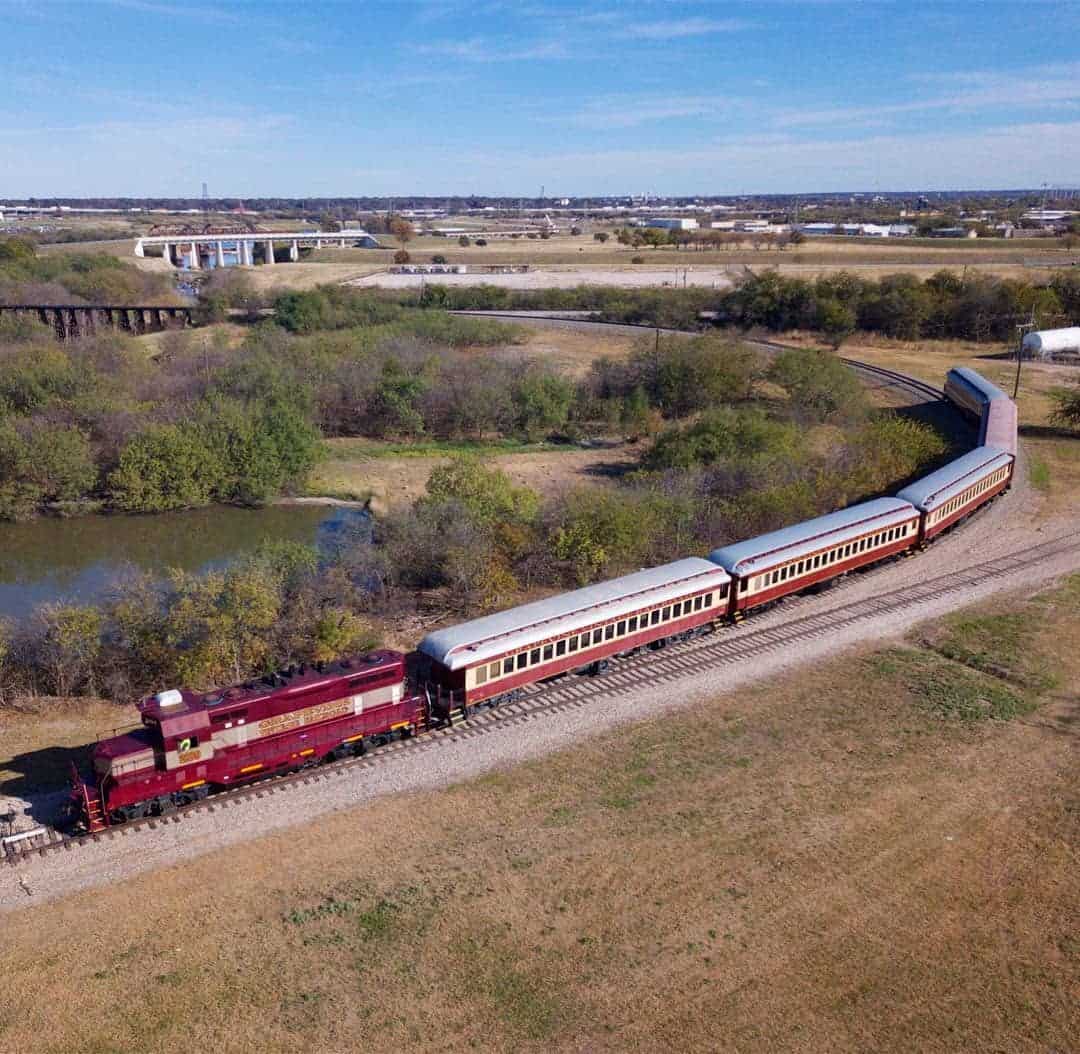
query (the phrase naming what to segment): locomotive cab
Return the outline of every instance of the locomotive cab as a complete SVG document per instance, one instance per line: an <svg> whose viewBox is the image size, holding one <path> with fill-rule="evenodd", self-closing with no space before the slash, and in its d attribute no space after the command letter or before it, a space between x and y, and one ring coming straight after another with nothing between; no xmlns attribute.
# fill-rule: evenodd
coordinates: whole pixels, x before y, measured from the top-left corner
<svg viewBox="0 0 1080 1054"><path fill-rule="evenodd" d="M191 705L180 691L172 690L160 693L140 705L143 725L155 740L155 754L159 767L169 771L185 765L210 760L214 755L210 719L205 705Z"/></svg>

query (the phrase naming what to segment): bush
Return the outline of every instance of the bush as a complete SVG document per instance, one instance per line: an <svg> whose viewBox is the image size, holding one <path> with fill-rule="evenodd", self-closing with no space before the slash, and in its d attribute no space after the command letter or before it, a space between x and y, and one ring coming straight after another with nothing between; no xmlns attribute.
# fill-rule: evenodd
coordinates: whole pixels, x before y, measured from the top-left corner
<svg viewBox="0 0 1080 1054"><path fill-rule="evenodd" d="M483 523L530 523L535 519L539 508L539 500L536 494L528 488L515 486L501 469L487 469L477 458L461 456L433 469L429 477L423 502L438 504L457 502L475 521Z"/></svg>
<svg viewBox="0 0 1080 1054"><path fill-rule="evenodd" d="M1059 425L1076 430L1080 430L1080 377L1072 388L1062 388L1053 392L1052 396L1056 404L1051 416L1052 421Z"/></svg>
<svg viewBox="0 0 1080 1054"><path fill-rule="evenodd" d="M158 512L207 505L221 486L224 465L218 455L194 429L176 425L154 425L132 438L122 450L118 466L109 474L108 483L112 505L127 512Z"/></svg>
<svg viewBox="0 0 1080 1054"><path fill-rule="evenodd" d="M836 357L826 352L814 351L792 350L782 352L776 357L768 372L769 379L786 390L792 412L802 420L823 422L854 421L868 413L867 397L855 374Z"/></svg>
<svg viewBox="0 0 1080 1054"><path fill-rule="evenodd" d="M434 264L438 264L443 265L447 263L447 259L444 255L440 254L436 254L431 257L431 262Z"/></svg>
<svg viewBox="0 0 1080 1054"><path fill-rule="evenodd" d="M645 258L639 255L635 255L631 260L631 263L636 264L645 264Z"/></svg>
<svg viewBox="0 0 1080 1054"><path fill-rule="evenodd" d="M404 249L400 249L395 252L393 258L394 263L399 265L411 263L411 257L408 251Z"/></svg>

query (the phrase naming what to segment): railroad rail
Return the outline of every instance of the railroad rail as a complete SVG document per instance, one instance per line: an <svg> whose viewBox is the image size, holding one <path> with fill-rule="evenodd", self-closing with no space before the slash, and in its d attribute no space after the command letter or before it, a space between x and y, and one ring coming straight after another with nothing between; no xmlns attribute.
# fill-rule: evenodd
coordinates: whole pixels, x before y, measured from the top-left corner
<svg viewBox="0 0 1080 1054"><path fill-rule="evenodd" d="M527 686L519 700L492 709L475 711L451 725L389 744L369 754L331 763L313 769L275 777L222 792L164 815L139 819L92 834L68 835L45 826L2 841L2 854L9 866L17 866L31 858L76 851L87 844L127 837L138 832L185 821L197 813L211 812L378 766L528 722L547 715L579 709L593 702L638 692L646 685L672 683L691 675L705 665L722 666L768 654L793 644L815 640L859 623L953 594L989 579L1015 574L1054 556L1080 551L1080 538L1068 534L1023 551L992 559L929 582L918 583L807 615L779 625L755 626L753 619L739 627L724 627L709 635L672 645L657 652L646 651L624 658L599 678L564 676L551 682ZM886 567L882 565L859 574L880 574ZM787 604L807 603L808 597L792 598ZM647 682L639 675L648 672Z"/></svg>
<svg viewBox="0 0 1080 1054"><path fill-rule="evenodd" d="M666 336L694 337L705 331L684 330L633 323L609 322L602 320L570 317L568 312L544 312L481 310L450 311L451 314L537 324L547 323L566 328L587 329L593 327L659 333ZM900 372L852 358L842 357L840 361L865 376L886 381L889 386L905 389L925 400L936 401L945 399L944 390ZM744 338L744 342L767 351L781 351L800 350L797 346L756 338Z"/></svg>

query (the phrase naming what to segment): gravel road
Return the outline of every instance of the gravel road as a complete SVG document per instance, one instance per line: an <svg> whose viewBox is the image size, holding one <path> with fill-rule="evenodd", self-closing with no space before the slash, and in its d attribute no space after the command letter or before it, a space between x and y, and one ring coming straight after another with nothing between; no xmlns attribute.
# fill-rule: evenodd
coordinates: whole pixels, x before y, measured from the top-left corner
<svg viewBox="0 0 1080 1054"><path fill-rule="evenodd" d="M535 269L522 273L499 273L477 272L462 274L402 274L383 272L357 278L344 283L356 287L403 288L419 288L424 285L469 286L488 285L514 289L574 288L580 286L611 286L629 288L656 287L699 287L723 289L731 286L731 270L726 267L697 267L688 264L660 269L640 267L624 269Z"/></svg>

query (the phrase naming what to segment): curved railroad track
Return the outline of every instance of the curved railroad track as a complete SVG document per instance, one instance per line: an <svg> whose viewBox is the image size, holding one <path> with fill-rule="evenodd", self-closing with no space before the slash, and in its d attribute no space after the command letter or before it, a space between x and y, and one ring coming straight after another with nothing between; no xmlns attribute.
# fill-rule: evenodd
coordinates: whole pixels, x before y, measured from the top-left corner
<svg viewBox="0 0 1080 1054"><path fill-rule="evenodd" d="M631 323L608 322L594 319L571 318L559 313L552 314L505 311L464 310L449 312L453 314L513 321L526 325L547 326L585 331L601 327L610 330L650 332L670 336L694 337L708 331L684 330ZM944 391L928 383L902 373L856 359L841 357L841 361L865 377L883 382L888 386L907 391L917 397L920 402L936 401L945 399ZM759 338L744 338L746 344L771 352L800 350L795 346Z"/></svg>
<svg viewBox="0 0 1080 1054"><path fill-rule="evenodd" d="M393 764L405 756L412 756L530 722L546 715L580 709L593 701L638 692L646 685L671 684L692 675L704 665L721 666L759 657L796 643L811 641L868 620L960 592L988 579L1011 575L1056 556L1080 550L1080 537L1068 534L1027 549L980 563L928 582L921 582L823 610L774 626L755 626L753 619L737 627L723 627L710 634L654 651L643 651L620 660L600 678L568 675L546 683L528 686L518 700L493 709L476 711L453 725L427 732L415 738L396 741L370 754L327 764L309 770L275 777L222 792L168 814L136 820L94 834L66 835L54 828L40 828L22 842L6 849L7 864L15 867L31 858L75 852L84 845L127 837L168 824L181 823L196 814L234 807L252 799L260 799L367 769ZM880 574L887 565L878 565L856 576Z"/></svg>

